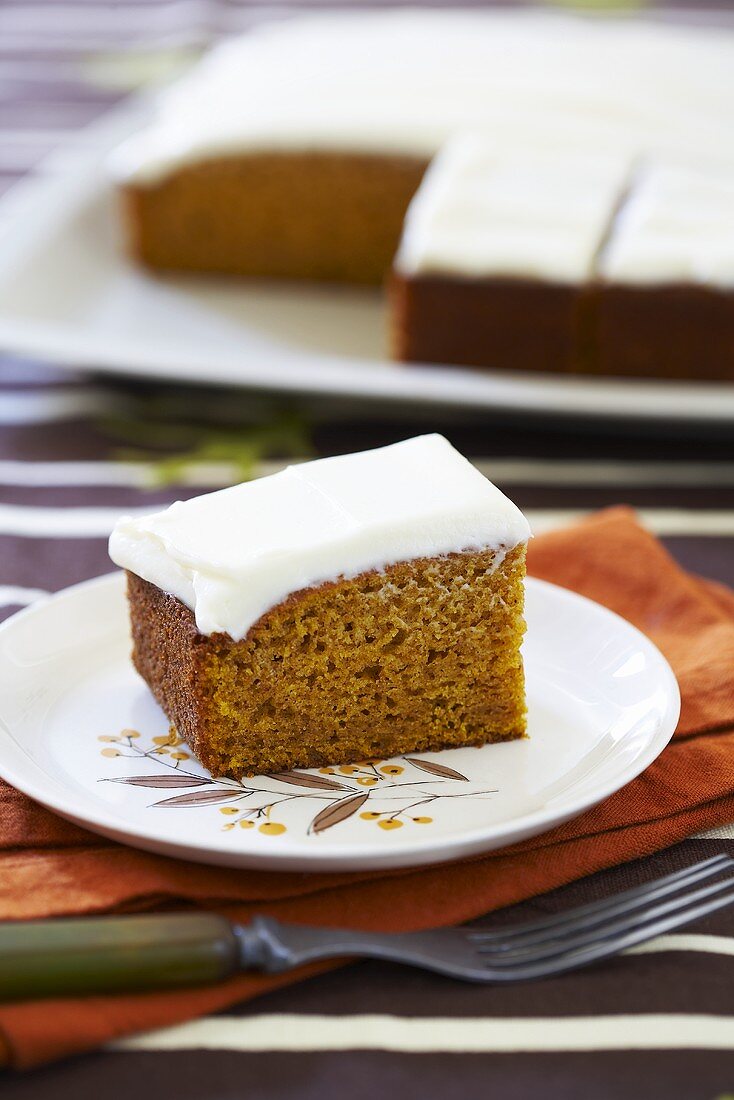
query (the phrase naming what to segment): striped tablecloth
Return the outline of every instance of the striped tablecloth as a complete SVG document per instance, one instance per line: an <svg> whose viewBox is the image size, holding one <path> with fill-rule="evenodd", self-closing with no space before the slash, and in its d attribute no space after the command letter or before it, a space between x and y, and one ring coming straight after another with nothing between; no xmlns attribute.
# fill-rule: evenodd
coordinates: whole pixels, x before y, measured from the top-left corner
<svg viewBox="0 0 734 1100"><path fill-rule="evenodd" d="M503 989L468 986L374 962L361 964L270 995L240 1010L154 1035L145 1035L93 1055L23 1076L0 1075L0 1091L9 1100L102 1096L107 1100L141 1096L302 1098L467 1097L659 1098L717 1098L734 1092L734 916L721 913L683 934L666 937L601 968L530 986ZM696 572L734 585L734 447L725 434L644 437L628 431L467 418L368 413L329 403L286 408L275 399L100 380L0 358L0 619L47 592L107 571L106 536L119 511L156 505L236 479L237 462L201 463L208 442L253 437L253 426L290 417L319 455L385 443L424 429L443 431L525 509L539 531L606 504L632 503L682 564ZM42 167L42 154L61 145L72 154L86 143L82 127L118 101L139 76L172 62L216 33L245 26L264 12L249 4L158 0L106 3L102 0L17 0L0 4L0 190ZM725 849L734 852L734 827L584 881L492 919L494 924L582 902ZM175 452L193 452L193 463L160 463L161 439Z"/></svg>

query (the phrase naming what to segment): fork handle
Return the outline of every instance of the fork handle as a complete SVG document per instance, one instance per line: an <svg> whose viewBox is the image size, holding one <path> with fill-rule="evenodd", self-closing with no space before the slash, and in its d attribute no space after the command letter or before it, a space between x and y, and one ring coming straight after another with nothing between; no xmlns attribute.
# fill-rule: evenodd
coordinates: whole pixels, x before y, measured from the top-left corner
<svg viewBox="0 0 734 1100"><path fill-rule="evenodd" d="M205 913L186 913L80 918L0 923L0 1000L20 999L156 989L174 986L188 986L220 981L240 969L240 941L237 928L223 917Z"/></svg>

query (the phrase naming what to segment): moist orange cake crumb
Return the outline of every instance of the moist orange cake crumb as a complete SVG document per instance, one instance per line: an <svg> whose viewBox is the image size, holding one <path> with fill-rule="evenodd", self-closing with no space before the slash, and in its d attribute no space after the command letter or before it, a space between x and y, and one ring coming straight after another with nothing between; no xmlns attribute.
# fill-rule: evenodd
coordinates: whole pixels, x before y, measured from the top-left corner
<svg viewBox="0 0 734 1100"><path fill-rule="evenodd" d="M152 185L140 186L132 182L121 188L121 206L129 249L134 257L153 270L372 284L380 284L389 268L400 238L405 212L427 166L427 159L408 156L288 151L280 153L257 153L230 156L186 166Z"/></svg>
<svg viewBox="0 0 734 1100"><path fill-rule="evenodd" d="M515 739L525 733L525 692L520 646L525 627L523 609L525 546L520 546L498 563L492 551L418 560L298 592L261 618L241 642L222 634L201 637L189 608L131 573L128 578L136 667L177 729L211 773L235 776L393 756L408 752Z"/></svg>

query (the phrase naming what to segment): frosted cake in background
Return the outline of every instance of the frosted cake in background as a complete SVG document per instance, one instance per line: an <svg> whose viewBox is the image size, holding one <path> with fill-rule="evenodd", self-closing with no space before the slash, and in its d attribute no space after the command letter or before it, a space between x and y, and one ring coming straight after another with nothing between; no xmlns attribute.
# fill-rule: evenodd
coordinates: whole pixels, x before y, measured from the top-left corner
<svg viewBox="0 0 734 1100"><path fill-rule="evenodd" d="M567 195L579 199L575 233L583 238L589 208L612 210L608 189L617 190L602 163L623 163L630 178L642 163L664 163L714 179L734 173L734 35L722 29L629 19L591 19L530 11L395 10L322 14L267 24L217 47L161 97L151 124L117 151L110 166L120 193L130 253L151 270L379 284L391 269L408 207L433 159L459 132L480 134L500 166L518 157L565 158L566 168L539 168L538 179L509 219L517 250L482 274L570 287L559 248L557 268L536 279L522 245L537 224L542 178L567 179ZM474 342L470 355L455 353L439 340L397 346L399 354L431 361L468 362L481 366L712 378L734 377L734 320L727 271L734 250L728 237L723 260L698 284L713 288L717 297L684 309L691 327L674 356L651 333L679 301L647 294L600 297L592 334L569 337L569 300L585 296L585 276L548 311L547 295L526 287L521 324L498 284L491 312L504 315L509 338L494 333ZM659 284L689 286L673 253L659 248ZM477 237L504 231L503 206L488 204ZM533 325L549 338L546 350L522 330ZM444 329L455 323L453 307L439 304ZM626 288L640 283L640 266L622 280ZM608 342L608 319L621 328L619 340ZM466 287L466 308L471 314L477 289ZM710 317L718 335L707 341L704 331ZM684 222L698 201L692 191ZM678 234L680 219L668 228L672 239ZM548 210L549 224L563 212ZM732 216L727 199L723 225ZM633 240L626 255L638 253Z"/></svg>
<svg viewBox="0 0 734 1100"><path fill-rule="evenodd" d="M734 377L734 168L700 171L652 159L635 162L607 156L500 153L484 137L457 135L434 160L410 206L390 282L392 349L399 360L561 372L718 379Z"/></svg>

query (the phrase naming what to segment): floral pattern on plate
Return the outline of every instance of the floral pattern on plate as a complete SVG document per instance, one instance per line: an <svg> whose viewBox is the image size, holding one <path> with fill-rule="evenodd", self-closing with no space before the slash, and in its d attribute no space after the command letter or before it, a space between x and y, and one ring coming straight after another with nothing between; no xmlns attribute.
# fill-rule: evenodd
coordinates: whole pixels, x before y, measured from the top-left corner
<svg viewBox="0 0 734 1100"><path fill-rule="evenodd" d="M104 776L99 780L165 791L179 791L150 803L150 810L205 808L218 811L226 820L217 819L222 831L256 830L265 837L275 837L297 827L289 818L289 805L307 799L315 802L315 812L305 830L306 836L316 836L357 815L360 821L390 833L407 825L431 826L433 818L426 810L439 800L493 797L497 789L474 789L466 775L435 761L411 755L389 760L364 760L351 765L325 767L317 770L295 770L243 779L213 778L198 768L179 735L172 729L169 734L145 739L138 730L124 729L117 735L100 735L97 740L104 744L100 755L111 761L121 758L137 760L147 769L136 775ZM457 784L469 784L469 789L451 789Z"/></svg>

